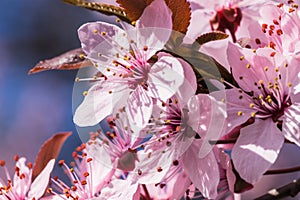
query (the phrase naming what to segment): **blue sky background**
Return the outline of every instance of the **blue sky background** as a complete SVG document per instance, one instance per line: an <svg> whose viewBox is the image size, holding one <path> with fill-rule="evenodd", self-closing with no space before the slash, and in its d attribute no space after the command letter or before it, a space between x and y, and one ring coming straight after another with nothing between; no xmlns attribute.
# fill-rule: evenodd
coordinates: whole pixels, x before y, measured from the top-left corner
<svg viewBox="0 0 300 200"><path fill-rule="evenodd" d="M16 154L27 157L29 161L33 162L38 151L43 142L57 132L64 131L73 131L73 135L68 139L62 150L60 157L71 161L71 154L75 147L81 143L72 120L72 92L76 71L50 71L32 75L27 75L28 70L30 69L40 60L53 57L68 50L80 47L80 43L77 36L77 29L84 23L89 21L106 20L114 20L97 13L63 3L59 0L2 0L0 8L0 119L0 160L6 160L8 168L14 166L13 157Z"/></svg>

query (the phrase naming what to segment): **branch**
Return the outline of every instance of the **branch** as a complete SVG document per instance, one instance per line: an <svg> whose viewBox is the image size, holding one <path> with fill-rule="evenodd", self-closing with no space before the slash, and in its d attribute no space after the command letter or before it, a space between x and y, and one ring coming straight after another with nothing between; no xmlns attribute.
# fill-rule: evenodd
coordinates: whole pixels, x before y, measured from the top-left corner
<svg viewBox="0 0 300 200"><path fill-rule="evenodd" d="M295 197L300 191L300 179L296 180L292 180L294 181L290 183L277 189L273 189L271 190L266 194L255 199L256 200L278 200L287 197Z"/></svg>

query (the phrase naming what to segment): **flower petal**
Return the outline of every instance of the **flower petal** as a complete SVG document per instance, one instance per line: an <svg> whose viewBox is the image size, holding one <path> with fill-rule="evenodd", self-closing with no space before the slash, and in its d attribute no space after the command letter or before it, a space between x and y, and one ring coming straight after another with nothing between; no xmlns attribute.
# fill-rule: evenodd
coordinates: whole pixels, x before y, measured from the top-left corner
<svg viewBox="0 0 300 200"><path fill-rule="evenodd" d="M285 110L283 120L283 134L285 138L293 142L299 146L300 146L300 103L293 103L293 105L292 105Z"/></svg>
<svg viewBox="0 0 300 200"><path fill-rule="evenodd" d="M28 199L34 199L32 198L38 199L44 195L42 194L44 194L49 182L50 174L52 171L55 163L55 159L51 159L42 171L36 178L33 182L30 187L30 190L28 194Z"/></svg>
<svg viewBox="0 0 300 200"><path fill-rule="evenodd" d="M197 140L193 142L193 143L183 156L183 167L185 171L188 175L191 180L194 184L204 196L205 197L210 199L214 199L217 195L217 189L219 182L219 171L217 162L212 150L206 157L202 158L199 158L199 148L200 148L202 144Z"/></svg>
<svg viewBox="0 0 300 200"><path fill-rule="evenodd" d="M282 146L284 142L284 139L281 132L277 127L275 123L270 119L262 120L256 119L255 123L246 127L241 129L240 135L232 151L232 159L235 167L238 172L243 179L248 182L253 184L259 180L262 176L269 168L275 161Z"/></svg>
<svg viewBox="0 0 300 200"><path fill-rule="evenodd" d="M138 20L136 25L137 29L136 38L130 38L137 42L137 47L139 50L143 50L145 46L149 47L146 53L146 58L147 60L155 54L158 50L162 49L168 40L171 34L172 30L172 14L170 10L166 4L164 0L155 0L148 6L147 6L139 20Z"/></svg>
<svg viewBox="0 0 300 200"><path fill-rule="evenodd" d="M200 158L204 157L212 150L213 146L208 142L211 140L218 140L222 134L223 128L225 124L226 118L226 111L225 104L221 102L217 102L212 96L204 94L198 94L190 99L189 103L188 101L189 119L188 124L198 133L203 140L201 148L199 151L199 156Z"/></svg>
<svg viewBox="0 0 300 200"><path fill-rule="evenodd" d="M225 91L226 93L226 100L225 98L227 112L228 118L228 127L226 131L228 133L236 127L242 124L248 120L251 116L251 113L256 111L250 107L250 103L252 103L252 99L246 94L244 93L240 93L240 90L236 88L232 88L234 89L229 89Z"/></svg>
<svg viewBox="0 0 300 200"><path fill-rule="evenodd" d="M156 62L151 68L149 75L149 79L148 81L149 85L148 87L149 91L149 95L155 98L162 99L160 100L165 101L176 93L181 85L183 84L184 80L184 72L181 64L176 58L167 56L164 56Z"/></svg>
<svg viewBox="0 0 300 200"><path fill-rule="evenodd" d="M96 84L89 89L86 96L83 101L76 110L74 116L74 123L77 125L82 127L87 126L93 126L97 124L107 116L112 113L115 105L122 100L127 99L129 94L129 89L125 87L127 85L117 84L112 81L101 81Z"/></svg>
<svg viewBox="0 0 300 200"><path fill-rule="evenodd" d="M145 91L139 84L137 87L130 95L127 102L127 107L125 108L128 115L128 119L129 119L131 125L136 127L140 129L144 128L148 122L151 116L153 107L153 103L152 100Z"/></svg>
<svg viewBox="0 0 300 200"><path fill-rule="evenodd" d="M117 26L103 22L94 22L92 23L87 23L83 25L78 29L78 33L81 44L84 51L91 60L94 61L106 63L112 63L112 60L117 59L116 53L123 51L120 49L129 50L129 43L126 36L125 32ZM99 56L99 54L106 55L104 56Z"/></svg>

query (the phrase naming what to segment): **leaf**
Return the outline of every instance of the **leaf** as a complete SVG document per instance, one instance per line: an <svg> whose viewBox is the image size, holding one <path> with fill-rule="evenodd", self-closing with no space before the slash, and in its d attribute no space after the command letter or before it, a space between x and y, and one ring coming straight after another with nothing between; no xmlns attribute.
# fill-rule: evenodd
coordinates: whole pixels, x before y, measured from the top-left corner
<svg viewBox="0 0 300 200"><path fill-rule="evenodd" d="M62 0L66 3L68 3L76 6L85 8L91 10L99 12L106 15L112 15L116 16L122 20L126 22L131 23L131 21L123 9L119 7L111 5L98 3L94 2L88 2L84 0Z"/></svg>
<svg viewBox="0 0 300 200"><path fill-rule="evenodd" d="M53 136L49 139L42 145L38 154L33 168L32 177L32 181L36 178L45 167L50 160L54 158L55 159L56 159L59 153L62 146L65 141L72 133L70 132L61 132L63 133L58 133Z"/></svg>
<svg viewBox="0 0 300 200"><path fill-rule="evenodd" d="M56 57L49 59L41 61L27 73L32 74L48 70L69 70L78 69L81 67L90 66L93 64L92 63L84 58L85 53L84 55L83 49L79 48L67 52Z"/></svg>
<svg viewBox="0 0 300 200"><path fill-rule="evenodd" d="M172 12L172 14L173 30L178 31L185 34L190 23L191 15L191 10L189 2L185 0L165 0L166 3ZM122 7L129 18L133 21L134 21L138 20L147 6L152 3L153 0L117 0L117 3Z"/></svg>
<svg viewBox="0 0 300 200"><path fill-rule="evenodd" d="M166 3L172 12L173 30L178 31L182 33L186 33L189 25L190 23L191 16L191 12L190 3L185 0L165 0L166 2Z"/></svg>
<svg viewBox="0 0 300 200"><path fill-rule="evenodd" d="M182 43L184 35L178 32L173 32L169 40L166 45L166 52L172 54L173 56L182 58L192 66L195 72L198 82L204 79L215 79L220 80L221 78L233 85L238 86L234 79L232 75L228 72L226 68L225 68L213 58L205 54L198 51L200 46L196 43L190 45L186 45Z"/></svg>
<svg viewBox="0 0 300 200"><path fill-rule="evenodd" d="M153 0L117 0L116 2L122 7L127 15L131 21L136 21L142 14L144 10Z"/></svg>
<svg viewBox="0 0 300 200"><path fill-rule="evenodd" d="M196 43L197 42L201 45L202 45L209 42L218 40L222 40L228 38L229 35L225 33L221 32L209 32L211 33L207 33L203 34L196 39Z"/></svg>

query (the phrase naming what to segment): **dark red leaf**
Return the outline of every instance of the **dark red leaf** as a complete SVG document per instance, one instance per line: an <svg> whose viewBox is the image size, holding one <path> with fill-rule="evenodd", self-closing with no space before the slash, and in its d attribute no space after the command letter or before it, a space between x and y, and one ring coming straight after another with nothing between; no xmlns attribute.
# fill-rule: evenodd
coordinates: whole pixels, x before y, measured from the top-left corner
<svg viewBox="0 0 300 200"><path fill-rule="evenodd" d="M166 2L166 3L172 12L173 30L183 33L186 33L189 25L190 23L191 16L191 12L190 3L185 0L165 0Z"/></svg>
<svg viewBox="0 0 300 200"><path fill-rule="evenodd" d="M90 66L93 64L92 63L84 58L85 54L81 48L79 48L67 52L53 58L41 61L33 68L29 71L29 74L31 74L48 70L69 70L78 69L82 67Z"/></svg>
<svg viewBox="0 0 300 200"><path fill-rule="evenodd" d="M91 10L99 12L106 15L112 15L116 16L122 20L127 22L130 23L131 23L131 21L128 17L123 9L119 7L111 5L103 4L94 2L90 2L83 0L62 0L65 2L76 6L85 8Z"/></svg>
<svg viewBox="0 0 300 200"><path fill-rule="evenodd" d="M33 169L32 177L32 181L37 177L51 159L56 159L59 153L62 146L65 141L72 133L70 132L61 132L63 133L58 133L53 136L44 143L41 147L36 159Z"/></svg>
<svg viewBox="0 0 300 200"><path fill-rule="evenodd" d="M205 44L205 43L213 41L220 40L228 38L229 35L225 34L227 33L219 32L211 32L203 34L196 39L197 42L201 45Z"/></svg>
<svg viewBox="0 0 300 200"><path fill-rule="evenodd" d="M144 10L153 0L117 0L117 2L125 11L125 12L130 19L130 20L135 21L141 16Z"/></svg>

